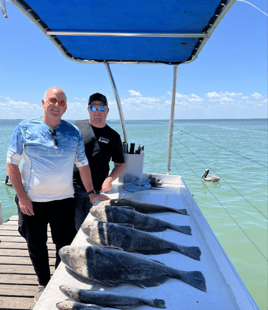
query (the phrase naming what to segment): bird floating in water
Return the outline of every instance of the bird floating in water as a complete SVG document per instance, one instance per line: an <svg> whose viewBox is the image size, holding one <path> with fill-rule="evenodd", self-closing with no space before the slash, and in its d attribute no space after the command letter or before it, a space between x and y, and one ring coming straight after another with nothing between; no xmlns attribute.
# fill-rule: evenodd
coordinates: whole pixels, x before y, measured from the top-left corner
<svg viewBox="0 0 268 310"><path fill-rule="evenodd" d="M206 169L205 172L201 178L202 179L206 181L213 182L218 182L221 178L217 176L213 175L211 175L207 177L208 173L209 173L209 169Z"/></svg>
<svg viewBox="0 0 268 310"><path fill-rule="evenodd" d="M6 175L5 184L5 185L13 187L11 186L13 186L10 180L8 175Z"/></svg>

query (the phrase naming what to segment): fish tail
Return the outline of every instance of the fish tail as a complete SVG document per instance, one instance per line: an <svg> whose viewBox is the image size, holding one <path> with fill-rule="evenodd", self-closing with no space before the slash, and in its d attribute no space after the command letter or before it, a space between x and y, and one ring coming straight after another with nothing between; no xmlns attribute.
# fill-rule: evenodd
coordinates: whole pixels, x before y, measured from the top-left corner
<svg viewBox="0 0 268 310"><path fill-rule="evenodd" d="M174 245L174 249L182 254L194 259L200 261L201 251L199 247L193 246L190 247L186 246L182 246L175 244Z"/></svg>
<svg viewBox="0 0 268 310"><path fill-rule="evenodd" d="M191 227L189 226L182 226L170 224L171 225L167 228L170 228L181 233L188 235L192 235L191 231Z"/></svg>
<svg viewBox="0 0 268 310"><path fill-rule="evenodd" d="M176 278L198 289L205 292L207 291L206 287L206 283L205 279L203 275L200 271L192 271L188 272L184 271L176 270L177 274L175 275L175 279Z"/></svg>
<svg viewBox="0 0 268 310"><path fill-rule="evenodd" d="M165 301L161 299L154 299L152 300L146 300L146 304L147 304L152 307L159 308L166 308Z"/></svg>
<svg viewBox="0 0 268 310"><path fill-rule="evenodd" d="M175 211L172 212L178 213L184 215L189 215L186 209L171 209Z"/></svg>

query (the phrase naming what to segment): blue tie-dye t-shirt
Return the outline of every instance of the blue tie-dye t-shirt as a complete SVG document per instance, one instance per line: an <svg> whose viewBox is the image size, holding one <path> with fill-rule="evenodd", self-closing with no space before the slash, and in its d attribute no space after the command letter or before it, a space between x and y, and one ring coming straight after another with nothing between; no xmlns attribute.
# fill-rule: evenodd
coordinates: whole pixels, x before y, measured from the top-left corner
<svg viewBox="0 0 268 310"><path fill-rule="evenodd" d="M37 202L45 202L55 200L59 200L73 197L74 192L73 185L73 167L75 163L77 167L88 165L88 161L86 157L82 135L79 129L74 125L62 120L60 124L55 129L56 135L52 135L53 129L40 118L38 118L24 121L17 125L11 139L7 154L7 162L12 164L19 165L22 158L23 160L21 170L22 180L25 191L31 200Z"/></svg>

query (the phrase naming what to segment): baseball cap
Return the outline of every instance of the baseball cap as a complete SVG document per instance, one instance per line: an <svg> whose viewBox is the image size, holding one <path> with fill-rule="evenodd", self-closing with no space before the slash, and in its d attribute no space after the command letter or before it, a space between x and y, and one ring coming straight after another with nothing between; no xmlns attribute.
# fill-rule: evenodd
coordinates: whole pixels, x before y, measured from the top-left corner
<svg viewBox="0 0 268 310"><path fill-rule="evenodd" d="M92 94L89 98L88 105L89 105L94 101L101 101L104 105L108 106L108 104L106 96L103 95L99 93L96 93Z"/></svg>

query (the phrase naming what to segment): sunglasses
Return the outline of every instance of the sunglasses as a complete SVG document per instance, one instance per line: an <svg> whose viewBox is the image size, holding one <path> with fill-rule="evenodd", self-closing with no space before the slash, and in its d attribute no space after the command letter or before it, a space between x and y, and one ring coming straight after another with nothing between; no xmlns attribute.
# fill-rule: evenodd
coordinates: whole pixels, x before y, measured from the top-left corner
<svg viewBox="0 0 268 310"><path fill-rule="evenodd" d="M55 98L49 98L51 99L47 99L52 103L54 104L58 103L59 106L64 107L66 106L66 101L62 100L59 100L59 101Z"/></svg>
<svg viewBox="0 0 268 310"><path fill-rule="evenodd" d="M56 137L56 131L53 129L51 132L52 136L54 140L55 146L58 147L58 141Z"/></svg>
<svg viewBox="0 0 268 310"><path fill-rule="evenodd" d="M105 106L100 106L90 105L89 108L90 112L95 112L97 109L99 112L103 112L108 108Z"/></svg>

